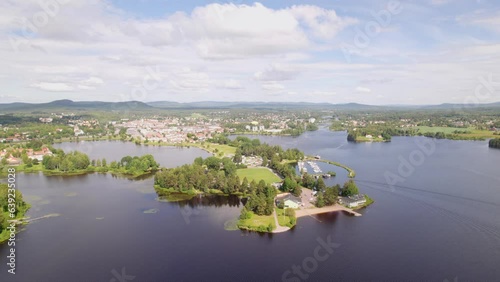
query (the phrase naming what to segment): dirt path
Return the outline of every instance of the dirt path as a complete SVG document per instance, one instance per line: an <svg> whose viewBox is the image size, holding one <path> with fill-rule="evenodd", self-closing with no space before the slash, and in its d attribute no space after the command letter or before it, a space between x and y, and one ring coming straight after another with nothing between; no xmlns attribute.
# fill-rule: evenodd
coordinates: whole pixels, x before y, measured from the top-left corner
<svg viewBox="0 0 500 282"><path fill-rule="evenodd" d="M277 216L276 209L276 207L273 213L275 221L276 227L276 229L271 233L279 233L288 231L291 228L284 226L280 226L279 223Z"/></svg>

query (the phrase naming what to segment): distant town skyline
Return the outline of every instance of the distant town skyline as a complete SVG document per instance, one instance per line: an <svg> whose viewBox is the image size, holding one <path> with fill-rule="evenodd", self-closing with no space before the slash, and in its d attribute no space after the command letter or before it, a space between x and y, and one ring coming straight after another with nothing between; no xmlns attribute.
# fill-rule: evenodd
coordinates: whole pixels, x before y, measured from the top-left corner
<svg viewBox="0 0 500 282"><path fill-rule="evenodd" d="M27 0L23 1L1 1L0 6L0 60L0 103L21 102L40 103L63 99L78 101L171 101L180 102L209 101L351 103L378 105L426 105L446 103L490 103L500 101L500 3L492 0L352 1L345 0L283 1L178 1L156 0L127 1L69 0Z"/></svg>

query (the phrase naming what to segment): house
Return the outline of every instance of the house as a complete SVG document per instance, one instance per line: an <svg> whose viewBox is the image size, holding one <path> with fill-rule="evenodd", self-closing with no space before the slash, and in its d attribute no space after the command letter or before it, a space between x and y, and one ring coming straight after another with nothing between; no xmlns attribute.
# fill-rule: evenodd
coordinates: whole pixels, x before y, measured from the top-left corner
<svg viewBox="0 0 500 282"><path fill-rule="evenodd" d="M358 194L356 195L355 195L347 197L340 197L339 199L339 203L343 204L350 208L357 207L366 203L366 199L364 195L362 194Z"/></svg>
<svg viewBox="0 0 500 282"><path fill-rule="evenodd" d="M10 165L17 165L21 164L21 159L10 156L11 157L7 158L7 163Z"/></svg>
<svg viewBox="0 0 500 282"><path fill-rule="evenodd" d="M277 204L283 203L284 207L287 208L291 208L295 209L299 208L302 204L302 203L301 199L290 194L289 194L285 196L277 199Z"/></svg>

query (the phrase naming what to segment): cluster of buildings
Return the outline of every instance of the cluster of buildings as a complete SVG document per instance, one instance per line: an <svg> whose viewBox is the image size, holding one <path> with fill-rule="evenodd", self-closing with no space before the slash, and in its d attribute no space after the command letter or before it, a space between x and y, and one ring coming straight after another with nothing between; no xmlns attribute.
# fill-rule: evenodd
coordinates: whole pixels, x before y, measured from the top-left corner
<svg viewBox="0 0 500 282"><path fill-rule="evenodd" d="M12 153L17 152L21 153L25 151L29 159L34 160L42 161L44 156L47 155L52 156L52 152L46 147L42 147L40 151L35 151L32 149L14 149L10 151L4 149L0 151L0 158L2 159L6 158L8 164L11 165L18 165L22 163L22 159L21 158L17 158L12 155Z"/></svg>
<svg viewBox="0 0 500 282"><path fill-rule="evenodd" d="M155 119L145 119L129 121L128 120L116 125L118 127L126 128L127 129L126 133L137 139L155 142L178 143L188 141L203 141L211 137L212 133L221 133L225 130L218 124L213 122L199 121L190 121L189 123L183 124L181 120L174 118L172 119L159 120ZM189 134L191 138L187 138Z"/></svg>

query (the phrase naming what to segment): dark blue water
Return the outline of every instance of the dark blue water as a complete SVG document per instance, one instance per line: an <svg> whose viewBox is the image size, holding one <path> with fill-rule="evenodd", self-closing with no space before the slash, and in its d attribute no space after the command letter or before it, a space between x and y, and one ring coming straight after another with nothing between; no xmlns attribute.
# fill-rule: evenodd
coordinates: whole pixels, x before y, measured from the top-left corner
<svg viewBox="0 0 500 282"><path fill-rule="evenodd" d="M186 203L156 202L151 179L135 181L100 174L72 177L47 177L37 174L19 175L19 187L34 207L28 214L33 217L59 212L59 217L45 219L29 224L17 237L18 268L16 276L7 275L5 263L0 263L0 281L120 281L116 275L123 271L136 281L281 281L285 273L285 278L312 281L446 281L498 281L500 276L500 171L500 150L489 149L486 142L452 141L445 140L435 144L434 150L413 166L411 173L397 172L402 160L417 156L420 148L415 141L425 142L433 139L400 137L389 143L354 144L346 142L346 133L319 130L299 137L260 137L263 141L288 147L297 147L307 153L347 164L356 170L358 187L377 201L362 212L363 217L354 217L341 213L332 213L314 217L299 218L297 227L289 232L270 235L224 230L238 215L241 208L238 198L198 198ZM310 264L319 240L329 239L339 246L321 262ZM305 280L293 272L293 265L301 265L305 262L308 271L302 270ZM340 168L334 168L338 176L332 182L342 182L347 178ZM385 176L391 173L402 178L396 183L388 182ZM132 154L130 147L121 147L118 142L114 149ZM0 249L0 261L8 254L4 244ZM188 160L172 156L182 164ZM143 213L156 208L158 213Z"/></svg>

